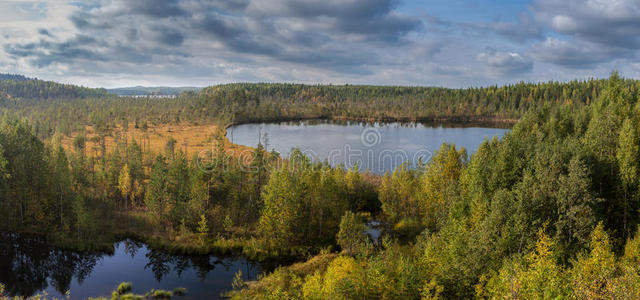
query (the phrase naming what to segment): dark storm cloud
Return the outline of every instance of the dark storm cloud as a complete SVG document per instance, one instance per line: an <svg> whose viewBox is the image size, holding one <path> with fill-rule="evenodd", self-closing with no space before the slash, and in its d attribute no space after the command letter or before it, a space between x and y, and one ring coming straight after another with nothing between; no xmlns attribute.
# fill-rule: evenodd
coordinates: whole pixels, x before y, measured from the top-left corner
<svg viewBox="0 0 640 300"><path fill-rule="evenodd" d="M184 35L180 31L173 28L168 27L164 26L154 26L155 36L159 43L169 46L181 46L184 40ZM126 34L129 36L129 40L133 40L137 38L137 30L132 30Z"/></svg>
<svg viewBox="0 0 640 300"><path fill-rule="evenodd" d="M182 16L188 15L188 12L183 10L180 6L180 0L126 0L126 12L133 14L140 14L149 16L155 18L164 18Z"/></svg>
<svg viewBox="0 0 640 300"><path fill-rule="evenodd" d="M62 62L66 63L71 62L77 59L88 60L102 60L102 56L86 47L93 44L97 41L90 37L82 35L78 35L73 38L62 42L51 42L44 40L35 43L17 44L13 45L9 44L4 46L4 50L9 54L18 57L29 58L33 65L37 67L45 67L55 62Z"/></svg>
<svg viewBox="0 0 640 300"><path fill-rule="evenodd" d="M230 40L235 38L242 34L248 30L240 27L241 25L238 27L226 22L217 12L211 12L194 20L191 20L192 24L200 28L209 34L224 41Z"/></svg>
<svg viewBox="0 0 640 300"><path fill-rule="evenodd" d="M371 40L394 41L409 32L419 29L423 25L419 20L405 16L393 13L398 4L396 0L351 0L345 1L331 0L319 1L309 0L305 1L295 0L275 0L253 6L254 12L267 16L271 14L304 20L314 19L332 22L332 31L340 33L356 33L363 34Z"/></svg>
<svg viewBox="0 0 640 300"><path fill-rule="evenodd" d="M281 61L343 73L367 73L367 66L376 64L382 49L406 43L405 35L421 29L422 21L396 12L397 1L391 0L275 0L271 1L255 0L208 1L202 0L102 0L90 5L81 5L69 18L78 33L75 37L53 41L43 39L35 43L9 43L4 46L6 52L13 56L26 58L36 66L46 66L56 62L66 63L81 68L86 67L81 61L92 60L88 66L96 67L95 61L119 63L152 63L156 60L163 63L169 58L177 56L202 58L214 55L231 63L253 61L260 63L271 61ZM82 41L82 36L92 36L95 40Z"/></svg>
<svg viewBox="0 0 640 300"><path fill-rule="evenodd" d="M63 63L73 65L85 64L88 61L92 63L101 62L142 63L147 63L151 62L151 56L145 51L119 42L112 44L87 35L77 34L72 38L59 42L53 42L42 39L37 42L21 44L8 44L4 46L5 52L15 57L27 58L35 66L40 68L49 66L54 63Z"/></svg>

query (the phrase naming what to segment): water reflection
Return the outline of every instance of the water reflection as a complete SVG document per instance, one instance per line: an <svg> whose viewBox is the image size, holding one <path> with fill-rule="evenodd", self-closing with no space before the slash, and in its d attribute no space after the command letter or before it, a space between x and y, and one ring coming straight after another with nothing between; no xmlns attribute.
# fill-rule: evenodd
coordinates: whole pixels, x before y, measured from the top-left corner
<svg viewBox="0 0 640 300"><path fill-rule="evenodd" d="M484 140L503 136L509 129L459 126L452 124L439 125L415 123L373 123L319 120L307 120L309 121L251 124L244 124L230 127L227 131L227 137L234 143L254 147L260 142L266 145L266 149L278 151L283 157L288 157L293 148L299 148L306 156L315 161L326 162L330 165L350 168L357 166L361 171L368 170L373 173L380 174L392 171L398 166L404 163L412 167L428 162L443 142L455 144L459 148L464 147L468 154L473 154ZM235 156L250 157L251 151L239 149Z"/></svg>
<svg viewBox="0 0 640 300"><path fill-rule="evenodd" d="M0 280L4 285L9 295L16 296L30 296L47 288L49 284L61 293L68 291L74 274L79 282L83 282L92 269L99 257L95 254L83 254L51 249L43 238L37 236L2 233L0 237Z"/></svg>
<svg viewBox="0 0 640 300"><path fill-rule="evenodd" d="M271 269L242 258L221 258L205 255L173 255L165 251L151 250L143 243L127 240L115 244L113 253L85 253L63 250L52 247L40 236L9 233L0 233L0 283L5 284L7 295L28 297L44 291L53 297L62 298L68 290L72 299L85 299L91 296L106 296L122 281L133 281L134 292L142 293L151 289L172 289L179 286L187 288L189 293L187 298L198 299L206 298L211 299L219 298L220 293L231 288L231 282L237 270L242 270L245 280L254 280L263 269Z"/></svg>

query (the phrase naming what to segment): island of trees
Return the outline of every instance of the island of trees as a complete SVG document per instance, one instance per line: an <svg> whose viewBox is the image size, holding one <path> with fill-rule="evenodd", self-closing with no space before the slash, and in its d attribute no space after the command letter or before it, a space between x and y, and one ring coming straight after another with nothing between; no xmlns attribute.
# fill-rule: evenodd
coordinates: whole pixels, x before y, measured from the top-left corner
<svg viewBox="0 0 640 300"><path fill-rule="evenodd" d="M637 299L640 295L640 213L640 139L637 125L640 120L640 83L613 73L610 79L463 89L356 86L311 86L287 84L236 84L208 87L199 92L186 92L176 99L114 98L108 92L33 80L0 80L0 229L15 232L38 232L61 246L82 249L106 248L121 237L134 237L155 246L185 252L245 254L256 258L295 257L301 262L280 268L256 282L235 281L230 297L238 299L342 299L539 298ZM455 145L443 144L429 163L419 166L404 165L382 177L312 162L296 150L286 160L258 145L248 162L239 161L225 151L224 127L233 123L321 118L373 121L442 121L516 123L504 138L485 141L471 157ZM161 151L142 150L141 142L126 136L130 122L135 128L161 124L215 124L221 129L211 140L217 147L206 156L187 156L175 139L168 138ZM95 129L95 143L113 136L116 144L89 155L87 149L86 125ZM382 222L383 237L375 242L363 233L365 220L372 218ZM72 137L71 146L62 142Z"/></svg>

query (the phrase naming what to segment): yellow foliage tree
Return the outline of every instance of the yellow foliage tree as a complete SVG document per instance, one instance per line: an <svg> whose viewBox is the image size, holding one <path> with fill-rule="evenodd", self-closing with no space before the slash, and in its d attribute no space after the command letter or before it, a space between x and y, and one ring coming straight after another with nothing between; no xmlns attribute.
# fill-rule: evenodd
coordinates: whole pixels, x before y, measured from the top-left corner
<svg viewBox="0 0 640 300"><path fill-rule="evenodd" d="M534 250L522 259L518 259L506 264L500 271L497 277L492 279L489 283L488 289L489 295L493 298L532 299L550 299L563 298L567 296L568 286L568 281L565 270L558 264L553 251L554 243L544 232L546 227L542 227L538 232L538 238Z"/></svg>
<svg viewBox="0 0 640 300"><path fill-rule="evenodd" d="M125 209L127 209L127 206L129 201L129 197L132 192L132 182L128 165L126 164L125 164L120 173L118 180L118 186L121 193L124 198L125 205Z"/></svg>
<svg viewBox="0 0 640 300"><path fill-rule="evenodd" d="M614 284L613 280L616 274L616 263L614 253L612 252L608 236L601 221L592 232L590 246L591 250L589 255L582 255L575 261L571 276L571 283L576 297L582 299L608 299L613 297L611 288Z"/></svg>

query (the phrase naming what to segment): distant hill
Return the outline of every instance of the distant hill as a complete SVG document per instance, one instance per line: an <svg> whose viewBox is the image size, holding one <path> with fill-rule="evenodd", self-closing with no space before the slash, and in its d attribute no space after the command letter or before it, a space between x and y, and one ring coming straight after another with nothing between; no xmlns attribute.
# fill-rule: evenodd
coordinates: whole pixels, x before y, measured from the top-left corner
<svg viewBox="0 0 640 300"><path fill-rule="evenodd" d="M149 87L137 86L135 87L128 87L109 89L108 90L110 93L122 96L132 96L155 95L178 95L183 92L187 92L191 91L195 92L199 92L202 88L196 87Z"/></svg>
<svg viewBox="0 0 640 300"><path fill-rule="evenodd" d="M109 95L106 89L89 88L70 84L63 84L51 81L45 81L26 77L22 75L4 74L0 74L0 100L5 100L10 99L14 100L21 99L37 100L56 99L74 99L81 98L104 97Z"/></svg>

